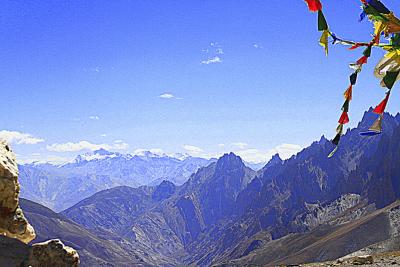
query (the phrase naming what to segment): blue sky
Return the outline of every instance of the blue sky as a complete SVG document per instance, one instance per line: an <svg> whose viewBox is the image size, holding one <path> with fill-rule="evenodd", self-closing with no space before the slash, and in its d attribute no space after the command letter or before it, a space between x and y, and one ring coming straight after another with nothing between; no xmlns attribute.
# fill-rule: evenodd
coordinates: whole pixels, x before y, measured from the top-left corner
<svg viewBox="0 0 400 267"><path fill-rule="evenodd" d="M200 156L212 156L233 150L249 161L260 161L279 151L286 157L324 135L329 138L333 137L350 72L348 64L360 58L362 50L350 51L340 45L330 46L330 54L327 58L318 43L320 33L317 31L316 14L309 13L303 0L289 0L251 1L247 0L161 1L110 0L106 1L3 1L0 13L0 85L2 97L0 130L7 136L21 161L38 160L62 161L99 147L131 154L139 149L153 149L167 153L184 152ZM358 22L360 1L337 0L324 2L324 11L332 31L343 37L362 41L369 40L372 29L370 21ZM360 75L350 108L350 127L354 127L366 109L378 103L385 95L371 71L384 52L375 49L369 63ZM387 110L397 114L399 103L399 93L396 86ZM396 7L394 0L386 0L385 4L390 8Z"/></svg>

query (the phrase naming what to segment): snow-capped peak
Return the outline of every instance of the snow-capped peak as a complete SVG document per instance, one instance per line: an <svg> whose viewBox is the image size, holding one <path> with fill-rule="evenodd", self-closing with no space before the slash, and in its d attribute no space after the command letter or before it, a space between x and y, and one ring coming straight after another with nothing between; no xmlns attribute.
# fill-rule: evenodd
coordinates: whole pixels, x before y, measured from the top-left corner
<svg viewBox="0 0 400 267"><path fill-rule="evenodd" d="M156 149L152 150L138 149L136 149L133 154L133 155L141 157L149 158L164 157L166 156L166 154L160 150Z"/></svg>
<svg viewBox="0 0 400 267"><path fill-rule="evenodd" d="M100 149L95 151L86 153L81 155L78 155L74 161L74 163L78 163L90 161L95 160L101 160L109 158L113 158L121 156L121 153L111 152L104 149Z"/></svg>
<svg viewBox="0 0 400 267"><path fill-rule="evenodd" d="M182 161L187 159L191 157L189 154L185 153L176 153L168 155L169 157L177 159Z"/></svg>

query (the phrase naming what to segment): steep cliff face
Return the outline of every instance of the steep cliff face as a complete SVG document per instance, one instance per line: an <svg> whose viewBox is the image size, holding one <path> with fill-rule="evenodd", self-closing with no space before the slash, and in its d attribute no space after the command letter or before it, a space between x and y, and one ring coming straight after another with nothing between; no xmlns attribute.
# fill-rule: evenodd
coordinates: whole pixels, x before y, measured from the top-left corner
<svg viewBox="0 0 400 267"><path fill-rule="evenodd" d="M41 243L30 245L26 245L35 238L35 233L33 228L28 222L19 206L19 195L18 168L16 162L15 155L4 141L0 141L0 238L0 266L22 266L45 267L49 266L70 267L78 266L79 262L79 257L77 253L74 249L64 246L60 240L51 240Z"/></svg>

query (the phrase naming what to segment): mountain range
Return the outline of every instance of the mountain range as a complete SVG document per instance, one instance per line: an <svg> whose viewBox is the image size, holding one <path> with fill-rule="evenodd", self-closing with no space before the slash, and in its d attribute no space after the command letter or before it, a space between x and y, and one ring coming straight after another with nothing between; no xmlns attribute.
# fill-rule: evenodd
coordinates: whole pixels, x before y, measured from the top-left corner
<svg viewBox="0 0 400 267"><path fill-rule="evenodd" d="M149 185L137 187L120 186L98 192L57 214L53 212L40 213L31 208L31 214L42 214L42 221L59 216L57 222L65 221L83 230L79 236L66 234L61 238L66 244L80 248L89 234L114 242L109 244L100 241L110 259L115 254L122 255L119 250L132 252L135 257L134 261L129 257L122 260L98 260L113 266L121 266L130 261L151 266L249 266L289 264L330 260L367 248L384 251L399 249L400 227L400 165L400 115L392 116L386 113L383 122L383 134L367 138L360 137L359 133L371 125L376 116L369 110L356 128L347 131L342 138L340 147L333 158L326 157L334 147L324 136L288 160L282 160L277 154L262 169L255 171L245 165L241 158L231 152L201 167L180 186L166 180L157 186ZM83 266L94 266L89 263L96 260L97 256L85 251L87 256L83 261ZM51 232L51 225L37 221L46 227L33 226L39 231ZM59 229L58 234L71 231ZM88 246L87 251L93 248Z"/></svg>
<svg viewBox="0 0 400 267"><path fill-rule="evenodd" d="M179 155L179 157L173 157L165 155L159 155L146 151L139 155L121 154L100 149L96 151L77 156L75 160L66 164L58 165L47 163L35 163L19 165L21 189L21 196L42 204L56 211L60 211L69 207L83 199L92 195L102 190L124 185L134 187L145 185L157 185L164 180L168 180L178 185L183 184L188 178L193 173L199 168L207 165L217 159L206 159L184 155Z"/></svg>

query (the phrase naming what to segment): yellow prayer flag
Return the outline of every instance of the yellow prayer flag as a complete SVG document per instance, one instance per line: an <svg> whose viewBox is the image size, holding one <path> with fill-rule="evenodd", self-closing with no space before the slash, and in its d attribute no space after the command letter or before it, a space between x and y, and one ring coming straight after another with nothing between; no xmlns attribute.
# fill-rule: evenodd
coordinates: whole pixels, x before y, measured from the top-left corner
<svg viewBox="0 0 400 267"><path fill-rule="evenodd" d="M319 44L323 47L324 47L326 55L328 55L328 38L330 35L329 31L328 30L324 30L319 41Z"/></svg>

